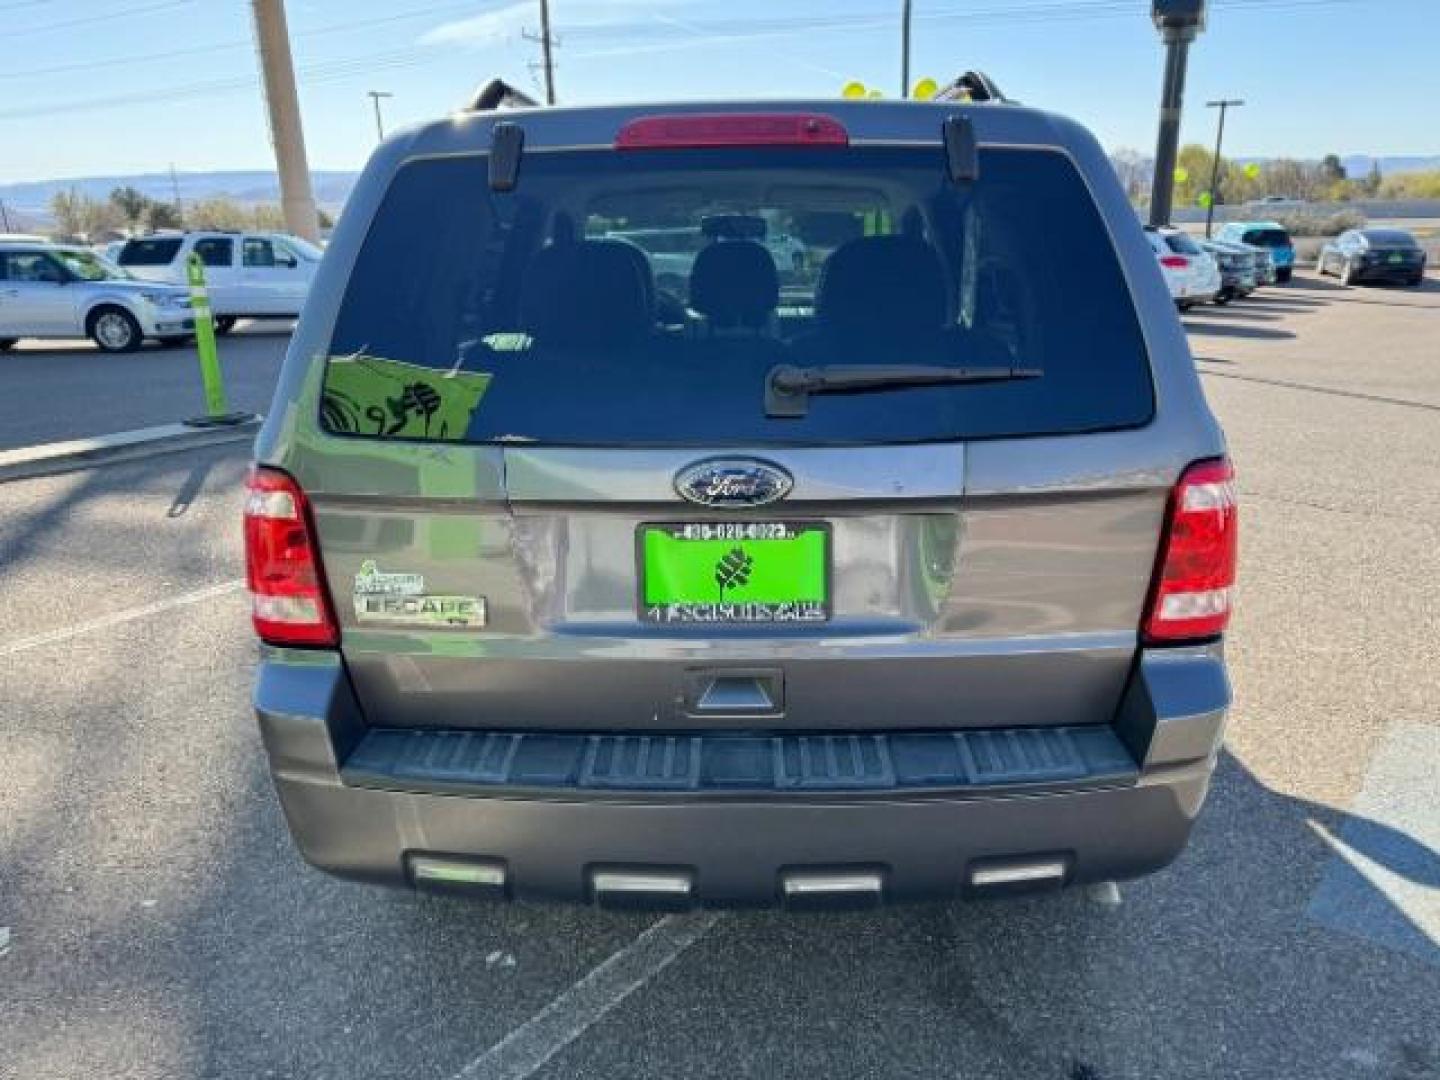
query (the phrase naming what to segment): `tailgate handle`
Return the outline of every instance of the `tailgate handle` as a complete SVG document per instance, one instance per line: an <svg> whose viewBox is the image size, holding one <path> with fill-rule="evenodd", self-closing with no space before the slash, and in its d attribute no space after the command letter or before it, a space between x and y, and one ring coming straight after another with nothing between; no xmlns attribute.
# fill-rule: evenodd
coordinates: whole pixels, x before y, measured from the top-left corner
<svg viewBox="0 0 1440 1080"><path fill-rule="evenodd" d="M783 711L783 678L779 669L760 670L694 671L687 673L686 702L689 711L694 714L773 715Z"/></svg>

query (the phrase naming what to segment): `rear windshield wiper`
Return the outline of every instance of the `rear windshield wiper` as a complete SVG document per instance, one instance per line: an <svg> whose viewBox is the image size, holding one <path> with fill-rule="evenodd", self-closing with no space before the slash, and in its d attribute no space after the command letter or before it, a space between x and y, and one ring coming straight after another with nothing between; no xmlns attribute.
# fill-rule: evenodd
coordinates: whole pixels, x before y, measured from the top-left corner
<svg viewBox="0 0 1440 1080"><path fill-rule="evenodd" d="M829 365L817 367L777 366L771 369L766 378L765 411L767 417L801 417L807 413L809 395L826 393L859 392L905 387L994 382L1039 378L1043 373L1040 369L1009 366L986 365L969 367L922 365L873 364L869 365Z"/></svg>

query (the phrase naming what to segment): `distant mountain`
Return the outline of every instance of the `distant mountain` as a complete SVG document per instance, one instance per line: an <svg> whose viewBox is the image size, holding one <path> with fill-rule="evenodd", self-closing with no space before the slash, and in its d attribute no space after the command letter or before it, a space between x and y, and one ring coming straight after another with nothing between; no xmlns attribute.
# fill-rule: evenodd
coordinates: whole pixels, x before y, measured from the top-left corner
<svg viewBox="0 0 1440 1080"><path fill-rule="evenodd" d="M1374 157L1362 154L1344 155L1341 160L1349 177L1356 178L1369 174L1373 163L1378 162L1381 174L1385 176L1400 173L1435 170L1440 169L1440 156L1386 156Z"/></svg>
<svg viewBox="0 0 1440 1080"><path fill-rule="evenodd" d="M274 172L252 171L178 172L173 183L169 173L93 177L0 184L0 197L10 214L31 221L31 226L49 220L49 203L57 192L75 190L98 199L105 199L115 187L132 186L155 200L172 201L177 185L181 199L188 202L207 198L226 197L241 203L279 202L278 178ZM317 201L330 212L340 209L348 197L358 174L350 171L312 171L312 183Z"/></svg>

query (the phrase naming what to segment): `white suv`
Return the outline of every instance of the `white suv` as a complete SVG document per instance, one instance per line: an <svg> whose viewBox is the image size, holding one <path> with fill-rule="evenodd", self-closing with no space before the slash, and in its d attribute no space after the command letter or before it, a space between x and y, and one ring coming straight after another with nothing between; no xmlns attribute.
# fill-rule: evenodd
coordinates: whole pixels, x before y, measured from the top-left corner
<svg viewBox="0 0 1440 1080"><path fill-rule="evenodd" d="M119 252L119 265L140 279L185 284L187 259L192 251L200 255L206 267L206 278L218 333L227 333L239 318L293 318L299 316L323 251L301 238L286 234L263 232L198 231L154 234L129 240Z"/></svg>
<svg viewBox="0 0 1440 1080"><path fill-rule="evenodd" d="M1191 237L1180 229L1169 227L1157 229L1146 226L1145 234L1156 257L1172 297L1181 310L1186 310L1197 304L1213 301L1223 285L1217 261Z"/></svg>
<svg viewBox="0 0 1440 1080"><path fill-rule="evenodd" d="M128 352L139 348L144 338L155 338L165 343L184 343L193 333L193 319L187 289L137 280L86 248L38 242L0 241L0 352L11 348L19 338L90 338L105 352Z"/></svg>

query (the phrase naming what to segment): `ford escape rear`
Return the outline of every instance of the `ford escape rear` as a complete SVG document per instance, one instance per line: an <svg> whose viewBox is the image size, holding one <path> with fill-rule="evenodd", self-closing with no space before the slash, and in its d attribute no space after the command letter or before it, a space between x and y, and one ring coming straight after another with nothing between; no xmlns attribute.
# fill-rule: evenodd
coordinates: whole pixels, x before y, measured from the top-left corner
<svg viewBox="0 0 1440 1080"><path fill-rule="evenodd" d="M1206 792L1229 698L1221 647L1234 572L1235 508L1222 436L1206 406L1173 306L1138 223L1095 140L1068 120L1007 104L825 103L476 111L392 137L370 161L325 256L258 446L246 517L250 582L263 650L254 699L280 797L299 848L314 865L352 879L508 896L649 905L869 902L1134 876L1163 866L1180 852ZM653 238L685 234L695 248L679 261ZM804 247L782 267L768 237Z"/></svg>

